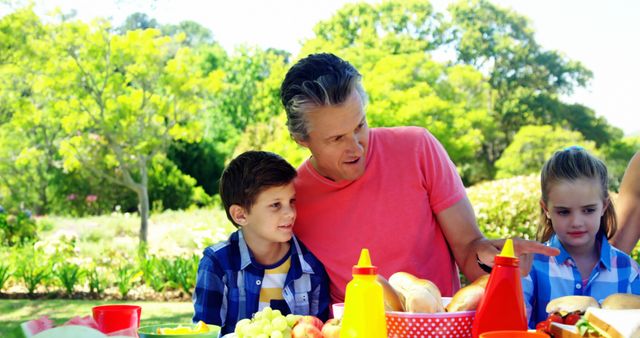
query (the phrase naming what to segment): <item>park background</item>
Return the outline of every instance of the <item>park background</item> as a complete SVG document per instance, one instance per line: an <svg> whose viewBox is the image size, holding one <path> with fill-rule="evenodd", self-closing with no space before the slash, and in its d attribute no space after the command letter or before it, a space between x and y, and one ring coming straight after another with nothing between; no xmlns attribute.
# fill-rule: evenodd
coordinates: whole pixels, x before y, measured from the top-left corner
<svg viewBox="0 0 640 338"><path fill-rule="evenodd" d="M332 52L350 61L362 73L369 100L366 110L370 126L416 125L428 128L444 145L463 178L483 232L490 238L512 236L535 239L539 193L537 173L545 159L564 146L581 145L604 160L610 169L613 200L627 162L640 147L637 106L622 103L634 100L633 94L594 100L588 93L599 89L597 80L608 75L596 72L558 47L552 48L539 42L533 23L523 14L491 1L430 2L426 1L332 2L335 8L324 17L302 24L275 0L272 12L249 7L232 11L247 11L241 23L259 35L261 24L249 22L254 15L280 15L279 20L290 23L280 36L292 33L287 46L269 46L246 43L231 46L216 39L217 32L194 20L175 21L153 16L167 1L115 2L118 15L87 18L70 9L3 0L0 22L0 289L0 337L20 337L19 323L48 313L58 324L76 315L89 315L91 306L107 302L143 303L143 323L189 322L192 309L189 301L202 248L224 239L232 230L216 194L218 177L228 159L247 149L262 149L277 152L297 166L309 155L289 138L278 90L287 68L299 58L314 52ZM608 40L584 38L577 30L575 37L597 53L610 47ZM630 68L608 90L624 93L638 68ZM612 109L609 102L623 115L622 125L613 125L601 113ZM616 1L605 6L617 6L623 18L639 8L630 2ZM638 51L610 55L608 63L617 65ZM621 37L627 29L618 36L607 36L616 46L633 44ZM300 41L297 24L314 27ZM558 8L549 7L549 17L554 17ZM573 2L577 14L582 2ZM603 23L609 12L603 7Z"/></svg>

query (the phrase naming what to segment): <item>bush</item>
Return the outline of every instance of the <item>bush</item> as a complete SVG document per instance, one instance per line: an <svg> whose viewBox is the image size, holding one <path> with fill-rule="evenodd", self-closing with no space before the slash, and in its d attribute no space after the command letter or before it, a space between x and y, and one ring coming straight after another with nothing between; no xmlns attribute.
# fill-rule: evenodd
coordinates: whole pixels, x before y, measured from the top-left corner
<svg viewBox="0 0 640 338"><path fill-rule="evenodd" d="M37 238L37 228L36 223L31 214L28 210L24 210L16 212L6 212L0 206L0 240L3 245L8 246L23 245L31 242Z"/></svg>
<svg viewBox="0 0 640 338"><path fill-rule="evenodd" d="M57 278L61 285L64 289L67 295L71 295L73 292L76 285L80 283L83 273L78 265L68 262L64 262L56 267L53 272L54 276Z"/></svg>
<svg viewBox="0 0 640 338"><path fill-rule="evenodd" d="M552 154L568 146L579 145L585 148L593 155L600 157L601 154L596 150L595 143L591 141L585 141L583 136L578 132L566 130L559 127L553 127L548 125L538 126L529 125L523 127L517 132L512 141L495 164L497 171L496 178L506 178L521 175L525 175L539 173L546 160L550 158Z"/></svg>
<svg viewBox="0 0 640 338"><path fill-rule="evenodd" d="M489 238L504 238L513 236L528 239L535 239L539 214L539 202L540 196L539 179L537 175L522 176L482 183L468 188L467 192L475 211L480 230Z"/></svg>
<svg viewBox="0 0 640 338"><path fill-rule="evenodd" d="M153 161L151 170L149 172L149 199L152 205L156 206L153 211L161 212L166 209L184 209L195 203L194 199L196 180L193 178L181 172L175 164L169 160L163 157L156 157ZM202 200L206 194L203 190L198 192L198 199Z"/></svg>

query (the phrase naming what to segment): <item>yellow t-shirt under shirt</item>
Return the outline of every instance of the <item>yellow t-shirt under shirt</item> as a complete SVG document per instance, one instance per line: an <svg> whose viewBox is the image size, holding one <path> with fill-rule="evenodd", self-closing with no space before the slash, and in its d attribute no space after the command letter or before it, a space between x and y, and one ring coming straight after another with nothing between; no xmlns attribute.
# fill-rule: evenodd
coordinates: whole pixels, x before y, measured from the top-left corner
<svg viewBox="0 0 640 338"><path fill-rule="evenodd" d="M283 288L291 263L290 255L283 263L271 269L265 269L259 297L259 310L261 310L268 306L271 306L271 300L281 301L284 300L283 293Z"/></svg>

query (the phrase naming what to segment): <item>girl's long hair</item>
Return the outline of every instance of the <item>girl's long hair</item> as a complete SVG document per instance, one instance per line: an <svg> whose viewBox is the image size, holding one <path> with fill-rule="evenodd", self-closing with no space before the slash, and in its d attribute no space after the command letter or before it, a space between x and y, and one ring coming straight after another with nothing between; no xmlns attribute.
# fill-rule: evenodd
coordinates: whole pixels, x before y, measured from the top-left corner
<svg viewBox="0 0 640 338"><path fill-rule="evenodd" d="M570 147L561 151L557 151L544 165L541 172L541 197L545 204L548 205L548 195L550 190L553 185L561 181L574 181L581 178L592 179L596 179L599 183L602 194L601 199L609 202L601 219L599 231L606 234L607 239L611 238L615 233L617 229L617 221L614 207L609 195L608 187L609 181L607 168L603 162L580 147ZM547 242L554 233L551 221L546 215L541 205L540 212L540 221L537 233L537 239L542 242Z"/></svg>

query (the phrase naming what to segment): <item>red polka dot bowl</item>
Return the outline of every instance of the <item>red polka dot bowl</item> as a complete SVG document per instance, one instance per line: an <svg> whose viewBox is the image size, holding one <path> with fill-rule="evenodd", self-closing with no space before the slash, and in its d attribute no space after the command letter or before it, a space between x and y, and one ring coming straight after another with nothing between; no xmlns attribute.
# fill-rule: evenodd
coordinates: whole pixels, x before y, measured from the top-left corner
<svg viewBox="0 0 640 338"><path fill-rule="evenodd" d="M386 316L388 336L390 338L471 338L473 321L475 316L475 311L448 312L436 313L414 313L387 311ZM450 299L443 299L447 304Z"/></svg>

